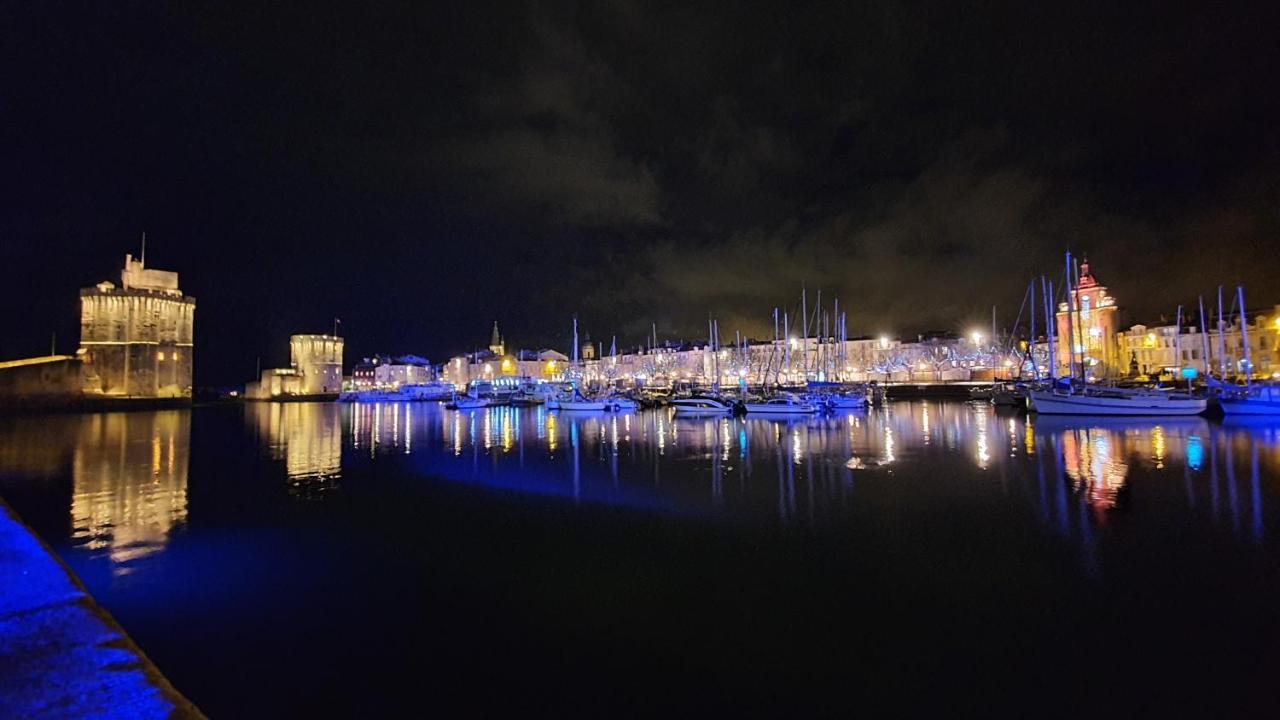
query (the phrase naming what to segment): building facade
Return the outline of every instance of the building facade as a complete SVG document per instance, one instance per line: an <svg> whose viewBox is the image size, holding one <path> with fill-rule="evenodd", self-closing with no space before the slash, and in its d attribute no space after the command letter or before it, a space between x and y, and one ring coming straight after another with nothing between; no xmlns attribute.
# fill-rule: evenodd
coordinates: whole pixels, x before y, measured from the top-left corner
<svg viewBox="0 0 1280 720"><path fill-rule="evenodd" d="M192 393L195 299L181 293L177 273L147 268L143 260L126 255L120 287L108 281L81 290L81 335L78 353L81 362L85 395L155 398L190 398Z"/></svg>
<svg viewBox="0 0 1280 720"><path fill-rule="evenodd" d="M1059 304L1056 316L1057 343L1055 349L1058 376L1068 376L1074 367L1077 375L1088 377L1113 377L1127 373L1129 356L1121 356L1118 338L1118 309L1114 300L1092 274L1086 259L1081 265L1078 285L1070 291L1075 303L1073 309L1065 302Z"/></svg>
<svg viewBox="0 0 1280 720"><path fill-rule="evenodd" d="M342 384L343 338L332 335L299 334L290 337L291 366L299 372L302 379L300 384L302 395L340 393Z"/></svg>
<svg viewBox="0 0 1280 720"><path fill-rule="evenodd" d="M1280 374L1280 305L1276 305L1268 312L1251 313L1253 320L1243 332L1239 318L1219 332L1215 325L1206 322L1206 332L1202 334L1198 325L1183 326L1180 333L1177 324L1156 326L1136 325L1121 333L1118 338L1118 350L1123 357L1128 359L1129 374L1156 377L1165 375L1177 377L1192 369L1197 374L1210 373L1219 377L1243 377L1246 373L1246 356L1244 338L1248 339L1248 359L1254 377L1272 377Z"/></svg>
<svg viewBox="0 0 1280 720"><path fill-rule="evenodd" d="M290 337L290 367L261 370L258 380L246 384L245 397L252 400L283 400L298 398L336 395L342 391L342 371L344 339L335 335L322 334L298 334Z"/></svg>

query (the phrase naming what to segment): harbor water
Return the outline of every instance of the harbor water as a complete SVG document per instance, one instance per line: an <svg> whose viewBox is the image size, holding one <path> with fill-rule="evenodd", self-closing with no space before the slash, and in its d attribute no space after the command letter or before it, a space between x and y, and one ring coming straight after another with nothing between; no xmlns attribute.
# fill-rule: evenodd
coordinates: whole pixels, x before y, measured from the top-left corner
<svg viewBox="0 0 1280 720"><path fill-rule="evenodd" d="M604 714L1014 714L1027 717L1275 713L1280 640L1280 422L1036 417L969 402L912 400L859 411L801 419L677 418L664 409L625 413L576 413L505 407L452 412L435 403L266 403L145 412L0 417L0 495L43 537L180 691L211 717L412 716L443 713L596 716Z"/></svg>

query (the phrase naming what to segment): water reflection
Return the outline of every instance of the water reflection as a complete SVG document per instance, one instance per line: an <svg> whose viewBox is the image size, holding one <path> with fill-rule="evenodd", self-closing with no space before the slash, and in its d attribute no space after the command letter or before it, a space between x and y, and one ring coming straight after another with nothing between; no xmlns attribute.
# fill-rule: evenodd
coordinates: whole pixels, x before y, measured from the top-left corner
<svg viewBox="0 0 1280 720"><path fill-rule="evenodd" d="M137 561L156 554L167 545L173 532L188 519L188 476L191 428L189 411L175 410L155 412L0 417L0 491L14 502L32 489L20 487L22 481L33 482L53 495L36 495L35 507L18 509L33 522L52 517L60 506L67 523L58 525L69 541L81 548L106 555L116 576L132 573ZM65 495L54 488L65 488Z"/></svg>
<svg viewBox="0 0 1280 720"><path fill-rule="evenodd" d="M70 508L73 540L92 550L106 549L120 574L128 571L127 564L164 548L171 530L188 516L188 463L190 439L190 415L185 410L153 413L111 413L86 416L82 420L74 444L72 460L73 489Z"/></svg>
<svg viewBox="0 0 1280 720"><path fill-rule="evenodd" d="M271 459L284 462L286 476L293 488L301 494L321 493L334 487L341 477L342 457L342 409L331 403L246 403L245 408L246 423L257 437L259 445ZM389 447L411 448L411 432L401 432L399 404L378 405L359 406L351 419L353 447L360 448L361 439L373 451L385 441Z"/></svg>
<svg viewBox="0 0 1280 720"><path fill-rule="evenodd" d="M679 512L771 516L783 522L824 523L856 511L855 498L881 492L858 482L893 483L897 477L984 483L1002 499L1026 497L1040 519L1056 533L1089 541L1091 528L1127 506L1135 477L1175 483L1182 503L1191 511L1205 495L1205 513L1228 515L1242 537L1264 537L1267 474L1280 464L1280 441L1271 427L1232 428L1203 420L1071 419L1003 413L984 405L947 402L904 402L862 412L802 419L725 418L680 418L663 411L621 414L552 412L541 408L494 408L450 412L434 404L286 405L263 408L255 417L274 456L284 456L289 477L337 477L343 451L378 462L388 456L408 456L413 471L461 481L596 502L652 507ZM346 440L338 439L345 417Z"/></svg>
<svg viewBox="0 0 1280 720"><path fill-rule="evenodd" d="M1280 428L1268 423L1222 423L1203 420L1071 419L1010 414L966 403L904 402L865 411L807 419L678 418L663 410L621 414L549 412L543 408L452 411L427 403L356 404L296 403L246 405L242 413L252 441L268 461L279 464L293 494L319 499L336 490L345 472L401 473L577 501L808 525L857 523L857 518L962 502L1000 523L1027 514L1051 534L1078 542L1087 555L1105 527L1158 515L1242 542L1265 543L1273 497L1280 489ZM70 535L87 548L106 551L119 566L155 552L186 519L191 410L166 412L0 419L0 478L68 476Z"/></svg>

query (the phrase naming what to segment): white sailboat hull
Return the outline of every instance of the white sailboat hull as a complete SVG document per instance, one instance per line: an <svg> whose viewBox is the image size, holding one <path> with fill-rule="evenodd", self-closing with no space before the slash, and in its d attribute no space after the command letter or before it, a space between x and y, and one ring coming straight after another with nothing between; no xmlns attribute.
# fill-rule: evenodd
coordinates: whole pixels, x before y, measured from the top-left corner
<svg viewBox="0 0 1280 720"><path fill-rule="evenodd" d="M726 415L732 413L732 406L715 400L704 399L698 400L678 399L671 402L675 414L681 416L703 416Z"/></svg>
<svg viewBox="0 0 1280 720"><path fill-rule="evenodd" d="M1138 393L1122 395L1061 394L1050 391L1029 391L1029 406L1036 412L1043 414L1114 416L1188 416L1203 413L1207 406L1207 401L1201 398L1173 397L1160 393Z"/></svg>
<svg viewBox="0 0 1280 720"><path fill-rule="evenodd" d="M834 409L855 409L867 407L868 401L865 396L838 396L830 399L830 406Z"/></svg>
<svg viewBox="0 0 1280 720"><path fill-rule="evenodd" d="M816 406L805 404L786 405L782 404L754 403L746 403L744 407L746 411L750 414L789 415L807 415L816 413Z"/></svg>
<svg viewBox="0 0 1280 720"><path fill-rule="evenodd" d="M560 400L557 409L564 411L601 411L605 410L606 404L602 401L570 401Z"/></svg>

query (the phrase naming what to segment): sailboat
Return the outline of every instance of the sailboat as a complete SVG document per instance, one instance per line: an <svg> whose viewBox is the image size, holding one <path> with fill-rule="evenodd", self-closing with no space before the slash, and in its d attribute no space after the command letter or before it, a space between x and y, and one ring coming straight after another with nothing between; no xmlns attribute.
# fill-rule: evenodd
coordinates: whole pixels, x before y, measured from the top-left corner
<svg viewBox="0 0 1280 720"><path fill-rule="evenodd" d="M1075 340L1074 335L1075 293L1073 289L1074 270L1070 251L1066 254L1068 347L1071 352L1070 368L1071 372L1065 383L1054 383L1047 389L1032 389L1028 391L1028 406L1039 414L1123 416L1151 415L1156 416L1181 416L1202 414L1206 409L1208 400L1182 392L1147 389L1125 389L1090 385L1075 377ZM1052 321L1052 317L1046 317L1046 321Z"/></svg>
<svg viewBox="0 0 1280 720"><path fill-rule="evenodd" d="M1272 381L1254 381L1252 375L1252 364L1248 334L1248 319L1244 309L1243 286L1238 286L1237 290L1241 324L1241 343L1244 353L1245 385L1241 387L1237 385L1221 385L1222 393L1218 401L1225 415L1280 416L1280 385Z"/></svg>
<svg viewBox="0 0 1280 720"><path fill-rule="evenodd" d="M564 411L602 411L606 409L606 402L602 400L587 398L575 390L568 397L561 397L557 400L556 409Z"/></svg>
<svg viewBox="0 0 1280 720"><path fill-rule="evenodd" d="M488 399L477 395L472 392L465 395L459 396L455 393L451 404L457 409L461 410L468 409L475 409L487 407L490 404Z"/></svg>
<svg viewBox="0 0 1280 720"><path fill-rule="evenodd" d="M549 408L565 411L602 411L606 409L606 403L602 400L585 397L578 389L576 375L579 371L578 364L578 336L577 319L575 314L573 324L573 340L571 373L573 377L569 391L547 404Z"/></svg>

